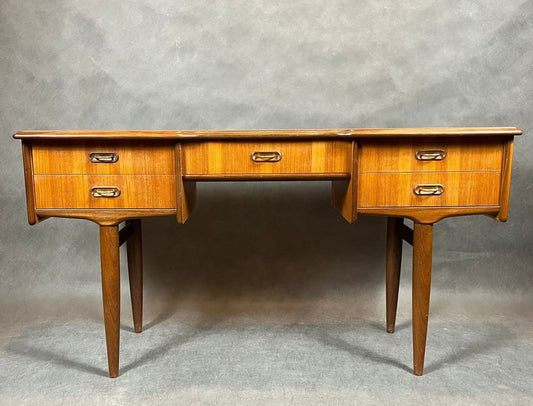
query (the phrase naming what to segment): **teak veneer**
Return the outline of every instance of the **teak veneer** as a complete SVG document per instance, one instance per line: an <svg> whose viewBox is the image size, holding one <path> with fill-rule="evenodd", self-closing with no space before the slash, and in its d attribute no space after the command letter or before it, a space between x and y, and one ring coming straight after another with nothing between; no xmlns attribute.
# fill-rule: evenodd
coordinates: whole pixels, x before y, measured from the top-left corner
<svg viewBox="0 0 533 406"><path fill-rule="evenodd" d="M468 128L443 128L195 131L20 131L13 136L21 140L28 219L31 225L50 217L67 217L91 220L100 226L100 249L105 330L110 377L119 376L120 301L119 246L126 242L131 297L135 332L142 332L143 287L141 217L174 215L180 224L185 222L193 210L196 197L196 181L328 180L332 181L332 203L346 221L353 223L360 214L387 216L386 279L386 330L394 333L398 295L403 241L413 245L412 308L414 375L423 375L428 321L432 260L433 224L447 217L484 213L504 222L508 217L514 137L523 133L515 127L490 127ZM413 230L403 223L404 217L415 221ZM126 221L126 226L119 230L119 223Z"/></svg>

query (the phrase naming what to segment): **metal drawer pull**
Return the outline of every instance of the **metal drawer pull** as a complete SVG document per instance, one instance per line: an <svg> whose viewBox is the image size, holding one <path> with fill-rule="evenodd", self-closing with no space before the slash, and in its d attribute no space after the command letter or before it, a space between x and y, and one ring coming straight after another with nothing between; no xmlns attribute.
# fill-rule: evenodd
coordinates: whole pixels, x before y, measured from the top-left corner
<svg viewBox="0 0 533 406"><path fill-rule="evenodd" d="M99 198L115 198L120 196L121 192L121 190L117 187L94 187L91 189L91 193L92 197Z"/></svg>
<svg viewBox="0 0 533 406"><path fill-rule="evenodd" d="M119 157L120 156L116 153L112 152L93 152L89 154L89 160L94 163L114 163L118 161Z"/></svg>
<svg viewBox="0 0 533 406"><path fill-rule="evenodd" d="M437 195L441 195L444 191L444 186L440 184L419 184L421 185L417 185L414 189L414 193L419 196Z"/></svg>
<svg viewBox="0 0 533 406"><path fill-rule="evenodd" d="M422 161L438 161L442 160L446 158L446 151L444 150L438 149L436 150L422 150L416 151L415 156L417 160Z"/></svg>
<svg viewBox="0 0 533 406"><path fill-rule="evenodd" d="M251 157L252 161L257 162L277 162L281 160L282 156L280 152L275 151L273 152L252 152Z"/></svg>

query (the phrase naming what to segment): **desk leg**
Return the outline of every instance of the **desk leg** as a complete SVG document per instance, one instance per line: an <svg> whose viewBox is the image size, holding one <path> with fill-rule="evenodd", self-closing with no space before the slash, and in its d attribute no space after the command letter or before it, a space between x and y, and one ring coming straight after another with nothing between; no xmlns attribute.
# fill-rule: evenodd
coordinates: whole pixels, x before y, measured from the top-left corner
<svg viewBox="0 0 533 406"><path fill-rule="evenodd" d="M127 247L128 269L130 290L134 327L135 332L140 333L142 329L143 297L143 269L142 246L142 238L141 219L136 219L127 221L133 228L133 232L127 242Z"/></svg>
<svg viewBox="0 0 533 406"><path fill-rule="evenodd" d="M387 225L386 269L386 318L387 332L394 333L396 318L399 286L402 254L402 246L403 240L400 233L400 229L403 223L403 219L399 218L389 217Z"/></svg>
<svg viewBox="0 0 533 406"><path fill-rule="evenodd" d="M119 248L119 234L118 225L112 226L100 226L100 248L101 264L102 286L105 330L107 349L109 376L113 378L119 376L119 349L120 327L120 271Z"/></svg>
<svg viewBox="0 0 533 406"><path fill-rule="evenodd" d="M430 292L432 261L433 229L433 224L422 224L415 222L414 226L413 243L413 264L412 287L413 350L414 364L414 375L423 375L428 320L430 296Z"/></svg>

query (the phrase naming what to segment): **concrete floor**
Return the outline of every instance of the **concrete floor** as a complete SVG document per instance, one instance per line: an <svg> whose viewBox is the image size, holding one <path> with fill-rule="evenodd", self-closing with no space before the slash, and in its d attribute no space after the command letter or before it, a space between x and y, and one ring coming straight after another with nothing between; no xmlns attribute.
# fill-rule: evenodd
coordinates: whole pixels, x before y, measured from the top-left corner
<svg viewBox="0 0 533 406"><path fill-rule="evenodd" d="M533 405L533 321L530 295L497 296L493 294L433 292L426 357L426 373L422 378L412 375L410 304L408 286L402 286L397 331L393 336L384 332L383 295L359 294L347 307L346 298L329 297L318 301L292 300L256 300L244 298L222 302L205 297L178 301L168 297L151 300L147 291L145 302L145 329L141 335L133 332L127 292L123 292L121 346L121 376L116 379L107 378L104 334L99 294L74 294L61 300L39 297L4 304L0 337L0 405L37 405L76 404L80 405L163 404L235 405L240 404L303 404L371 404L502 405Z"/></svg>

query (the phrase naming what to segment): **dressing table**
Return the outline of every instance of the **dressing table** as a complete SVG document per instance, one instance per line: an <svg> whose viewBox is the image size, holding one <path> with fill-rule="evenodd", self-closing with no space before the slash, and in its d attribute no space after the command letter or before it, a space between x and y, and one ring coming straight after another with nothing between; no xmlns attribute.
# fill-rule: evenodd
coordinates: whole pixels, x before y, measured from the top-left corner
<svg viewBox="0 0 533 406"><path fill-rule="evenodd" d="M387 216L386 272L386 330L394 333L403 241L413 245L412 312L414 375L423 375L428 318L432 261L433 224L449 216L484 214L504 222L508 218L513 146L513 137L523 133L515 127L487 128L420 128L228 131L19 131L13 137L22 141L22 146L28 220L33 225L49 217L65 217L91 220L99 225L102 288L109 375L116 378L119 374L120 300L119 247L126 242L130 290L135 332L142 331L143 287L141 217L174 216L180 224L186 221L194 207L197 182L214 181L327 180L332 182L332 204L348 223L354 223L359 215ZM414 220L413 229L404 224L404 219Z"/></svg>

